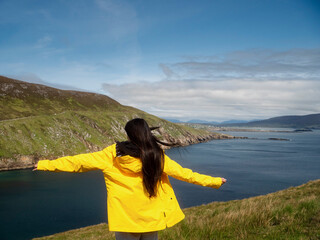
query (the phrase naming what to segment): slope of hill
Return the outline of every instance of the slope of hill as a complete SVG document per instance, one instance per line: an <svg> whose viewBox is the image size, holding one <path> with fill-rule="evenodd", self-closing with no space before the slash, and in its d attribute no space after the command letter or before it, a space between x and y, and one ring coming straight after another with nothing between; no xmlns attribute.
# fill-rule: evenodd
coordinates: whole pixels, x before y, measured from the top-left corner
<svg viewBox="0 0 320 240"><path fill-rule="evenodd" d="M186 219L173 227L159 232L159 239L165 240L182 239L180 240L219 239L250 239L254 240L263 239L320 239L320 180L311 181L306 184L266 195L241 200L237 200L226 202L215 202L205 205L185 209ZM114 233L108 231L107 224L101 224L59 233L48 237L36 238L39 240L70 239L86 239L109 240L114 239Z"/></svg>
<svg viewBox="0 0 320 240"><path fill-rule="evenodd" d="M62 90L38 84L33 84L0 76L0 105L1 111L0 120L11 119L31 116L48 115L61 113L68 110L77 111L97 110L97 111L106 109L111 110L116 110L122 107L118 102L104 95L85 92Z"/></svg>
<svg viewBox="0 0 320 240"><path fill-rule="evenodd" d="M174 124L134 108L125 106L106 96L93 93L60 90L42 85L28 83L0 76L0 170L6 170L32 167L35 161L40 158L46 158L51 159L62 156L95 151L99 150L116 141L126 140L126 136L123 127L128 120L137 117L145 118L151 126L161 126L155 134L167 141L177 140L184 145L206 141L215 138L227 137L227 136Z"/></svg>
<svg viewBox="0 0 320 240"><path fill-rule="evenodd" d="M284 128L312 128L316 129L320 128L320 114L309 114L311 115L297 116L284 116L276 117L264 120L248 122L248 123L223 124L220 126L229 126L250 127L263 127Z"/></svg>

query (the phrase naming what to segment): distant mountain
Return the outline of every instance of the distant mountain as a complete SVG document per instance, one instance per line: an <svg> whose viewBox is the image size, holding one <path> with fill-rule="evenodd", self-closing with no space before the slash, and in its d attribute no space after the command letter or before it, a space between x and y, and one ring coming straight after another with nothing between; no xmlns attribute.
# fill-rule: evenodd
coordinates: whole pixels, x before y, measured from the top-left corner
<svg viewBox="0 0 320 240"><path fill-rule="evenodd" d="M226 124L241 123L246 123L249 121L239 120L230 120L221 122L213 121L209 121L194 119L195 120L191 120L186 123L193 123L204 124L208 124L212 125L211 124L215 125Z"/></svg>
<svg viewBox="0 0 320 240"><path fill-rule="evenodd" d="M138 117L144 118L152 126L161 127L153 133L169 142L174 139L185 145L200 142L219 137L221 135L207 131L193 128L172 123L132 107L124 106L106 95L85 92L62 90L38 84L29 83L5 77L0 76L0 170L17 169L31 167L38 158L54 158L62 156L95 151L102 149L116 141L126 140L126 135L123 127L128 120Z"/></svg>
<svg viewBox="0 0 320 240"><path fill-rule="evenodd" d="M164 119L166 120L173 123L182 123L184 122L176 119L166 118Z"/></svg>
<svg viewBox="0 0 320 240"><path fill-rule="evenodd" d="M240 120L227 120L229 121L224 121L218 124L229 124L242 123L246 123L250 121Z"/></svg>
<svg viewBox="0 0 320 240"><path fill-rule="evenodd" d="M320 114L309 114L311 115L296 116L298 115L288 116L284 116L276 117L264 120L254 121L253 121L246 123L224 124L222 125L225 126L229 126L250 127L260 127L281 128L320 128Z"/></svg>
<svg viewBox="0 0 320 240"><path fill-rule="evenodd" d="M194 123L205 124L214 123L209 121L197 119L193 119L186 122L187 123Z"/></svg>
<svg viewBox="0 0 320 240"><path fill-rule="evenodd" d="M167 120L174 123L190 123L203 124L207 124L211 125L212 124L217 125L222 124L239 123L246 123L249 121L239 120L232 120L221 122L213 121L209 121L198 119L194 119L187 121L181 121L176 119L172 119L166 118L166 120Z"/></svg>

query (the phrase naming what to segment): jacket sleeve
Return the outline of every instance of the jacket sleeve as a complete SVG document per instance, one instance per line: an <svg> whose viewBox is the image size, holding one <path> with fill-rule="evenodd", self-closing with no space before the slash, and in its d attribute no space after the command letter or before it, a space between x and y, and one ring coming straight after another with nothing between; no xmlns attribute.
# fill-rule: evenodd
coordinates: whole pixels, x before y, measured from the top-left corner
<svg viewBox="0 0 320 240"><path fill-rule="evenodd" d="M103 150L98 152L83 154L78 154L80 155L62 157L55 160L42 160L38 162L37 170L50 171L59 172L63 171L68 172L84 172L92 170L103 170L107 168L111 165L112 166L114 151L113 152L114 146L112 145Z"/></svg>
<svg viewBox="0 0 320 240"><path fill-rule="evenodd" d="M195 184L209 187L216 188L218 189L222 184L222 179L219 177L214 177L194 172L190 169L186 168L184 168L176 162L171 159L167 156L165 154L165 157L164 172L170 176L171 176L179 180L180 180Z"/></svg>

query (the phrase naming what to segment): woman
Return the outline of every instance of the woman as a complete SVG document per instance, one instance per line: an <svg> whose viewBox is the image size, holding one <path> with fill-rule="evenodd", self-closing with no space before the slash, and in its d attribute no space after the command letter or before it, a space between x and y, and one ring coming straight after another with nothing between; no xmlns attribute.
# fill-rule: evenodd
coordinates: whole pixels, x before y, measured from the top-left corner
<svg viewBox="0 0 320 240"><path fill-rule="evenodd" d="M124 127L128 137L128 141L122 142L118 142L108 147L101 151L97 152L59 158L53 161L47 160L39 161L34 170L53 171L80 172L100 169L104 174L107 191L108 218L109 230L116 232L116 240L125 239L158 239L157 235L157 231L170 227L181 221L185 217L180 208L171 185L168 178L169 175L177 179L200 185L209 187L218 188L227 180L219 177L213 177L193 172L189 169L183 168L177 163L165 155L159 144L169 145L158 140L151 132L146 120L137 118L129 121Z"/></svg>

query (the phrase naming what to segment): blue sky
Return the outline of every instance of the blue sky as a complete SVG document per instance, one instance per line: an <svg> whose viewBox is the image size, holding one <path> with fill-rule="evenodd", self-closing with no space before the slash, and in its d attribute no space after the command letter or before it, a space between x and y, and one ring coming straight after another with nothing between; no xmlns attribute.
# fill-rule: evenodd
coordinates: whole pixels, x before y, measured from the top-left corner
<svg viewBox="0 0 320 240"><path fill-rule="evenodd" d="M108 95L123 104L133 106L163 118L174 118L182 120L199 119L217 121L236 119L246 120L266 118L283 115L320 113L320 1L299 0L258 0L164 1L142 0L138 1L92 0L45 1L39 0L0 0L0 74L30 82L39 83L65 89L76 89L95 92Z"/></svg>

